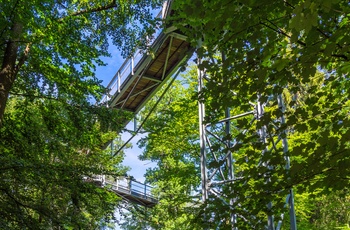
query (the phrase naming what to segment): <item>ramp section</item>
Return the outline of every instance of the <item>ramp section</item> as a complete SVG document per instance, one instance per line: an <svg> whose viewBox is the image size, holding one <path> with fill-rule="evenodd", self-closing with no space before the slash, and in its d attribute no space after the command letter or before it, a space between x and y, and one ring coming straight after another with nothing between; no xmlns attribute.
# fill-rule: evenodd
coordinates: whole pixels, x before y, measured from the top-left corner
<svg viewBox="0 0 350 230"><path fill-rule="evenodd" d="M131 202L147 207L152 207L158 203L158 201L155 196L152 195L151 192L152 187L148 185L135 181L131 180L127 178L120 178L116 180L106 180L105 182L105 186L127 201Z"/></svg>
<svg viewBox="0 0 350 230"><path fill-rule="evenodd" d="M104 98L111 107L122 109L137 113L153 95L179 67L189 59L194 51L182 35L175 32L167 33L161 32L152 45L149 52L142 55L140 50L131 58L127 60L124 63L109 86L110 93Z"/></svg>

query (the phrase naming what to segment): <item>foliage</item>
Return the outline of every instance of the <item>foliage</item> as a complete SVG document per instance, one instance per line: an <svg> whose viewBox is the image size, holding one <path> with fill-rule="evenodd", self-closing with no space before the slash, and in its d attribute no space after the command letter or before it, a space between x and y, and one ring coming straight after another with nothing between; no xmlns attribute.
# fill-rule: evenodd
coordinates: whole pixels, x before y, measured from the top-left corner
<svg viewBox="0 0 350 230"><path fill-rule="evenodd" d="M221 119L226 108L230 106L234 115L251 109L250 102L264 104L264 114L251 124L251 119L242 119L234 125L240 130L247 130L245 135L235 135L231 140L238 144L227 150L234 152L237 175L244 179L225 189L226 199L238 197L237 204L232 211L247 216L239 205L257 210L252 216L273 215L266 205L273 200L273 210L277 213L283 211L283 198L289 189L298 185L298 191L311 193L319 189L325 194L349 187L349 118L348 113L349 107L349 46L347 42L349 38L348 18L349 14L349 2L340 0L328 1L293 0L289 1L206 1L197 0L193 1L174 1L174 8L176 12L171 20L188 38L193 45L198 47L198 59L203 61L198 67L206 72L208 76L203 92L199 95L206 103L206 122L211 123ZM277 139L281 136L288 135L290 150L284 154L282 145ZM284 112L277 104L277 98L282 94L287 106ZM285 171L285 155L291 158L291 170ZM228 207L214 202L209 212ZM267 135L264 141L258 134L259 130L265 130ZM216 221L230 218L228 213L225 217L218 215ZM287 119L286 125L281 122L281 114ZM263 226L254 226L259 230ZM215 160L212 166L217 167Z"/></svg>
<svg viewBox="0 0 350 230"><path fill-rule="evenodd" d="M224 165L223 157L230 151L234 154L236 182L218 187L222 200L212 194L193 220L194 225L204 218L207 223L199 223L209 228L232 229L229 219L232 213L237 214L238 220L236 227L240 229L265 229L267 216L274 216L276 223L280 218L280 213L286 212L285 199L290 189L297 187L300 194L319 192L319 196L329 199L340 190L349 187L349 113L349 43L349 2L340 0L326 1L297 0L276 2L267 0L231 1L219 1L174 1L174 15L169 19L170 23L179 29L197 49L197 57L201 62L199 68L207 73L204 90L199 93L200 100L206 101L206 124L214 124L224 117L223 111L227 108L231 108L231 115L236 115L253 110L255 114L234 121L230 124L234 130L231 135L225 135L223 127L216 127L216 134L224 139L211 146L218 155L219 161L207 154L209 173ZM146 148L150 145L150 149L170 149L163 142L164 138L158 129L166 131L165 122L170 122L166 113L161 114L166 118L158 120L157 136L150 135ZM288 138L290 148L286 152L281 140L284 136ZM285 108L276 102L281 95L285 103ZM286 158L291 158L291 168L286 170ZM263 105L264 113L256 114L259 105ZM305 213L317 210L306 206ZM224 142L228 140L234 143L230 148ZM325 228L331 228L335 226L331 221ZM158 175L167 175L164 170ZM286 124L282 120L282 116L286 119ZM270 202L272 209L267 206ZM159 157L161 163L164 158Z"/></svg>
<svg viewBox="0 0 350 230"><path fill-rule="evenodd" d="M349 196L347 190L344 190L325 195L321 195L316 192L314 194L304 193L300 194L296 193L296 199L298 222L298 229L326 229L346 229L346 225L350 222L350 214L349 210L350 202Z"/></svg>
<svg viewBox="0 0 350 230"><path fill-rule="evenodd" d="M112 43L122 50L123 55L127 56L135 47L144 41L140 39L153 32L158 23L151 14L151 9L159 5L157 1L150 0L132 1L101 0L85 1L34 1L6 0L0 2L0 58L1 62L0 75L0 185L0 229L95 229L103 218L106 223L113 217L114 209L120 198L107 190L86 181L94 175L106 174L114 176L124 174L126 169L120 165L123 153L112 159L109 150L103 150L108 142L116 137L126 120L130 119L130 114L105 108L104 105L94 105L101 97L105 90L95 75L96 65L106 65L100 60L104 56L109 56L108 45Z"/></svg>
<svg viewBox="0 0 350 230"><path fill-rule="evenodd" d="M121 49L126 57L138 45L142 43L142 38L154 31L157 24L151 13L151 8L157 6L158 2L153 0L129 1L104 0L84 1L59 1L53 0L44 2L40 1L9 1L1 1L0 32L0 58L2 65L0 72L0 120L2 120L6 102L9 92L19 94L52 97L80 103L90 97L99 98L104 91L94 73L96 65L105 65L101 60L101 56L109 56L108 45L112 43Z"/></svg>
<svg viewBox="0 0 350 230"><path fill-rule="evenodd" d="M11 97L8 108L4 118L4 124L0 130L1 138L0 143L1 179L1 217L0 226L4 229L18 229L27 228L31 229L62 228L76 228L91 229L96 227L101 219L106 218L106 221L112 217L116 203L119 199L116 195L92 183L85 182L84 178L91 178L95 175L123 175L126 169L120 165L124 154L112 159L109 150L102 150L101 146L112 137L117 137L111 131L122 128L120 124L116 125L114 121L109 123L115 127L105 125L103 119L112 115L122 117L115 111L105 110L103 115L98 114L102 110L90 111L94 108L81 106L74 106L61 101L36 99L31 100L21 97Z"/></svg>
<svg viewBox="0 0 350 230"><path fill-rule="evenodd" d="M141 212L134 209L127 215L127 219L123 225L124 229L146 229L146 227L154 229L195 229L191 222L195 217L194 205L199 202L199 197L194 196L193 190L199 187L200 179L198 147L198 127L197 102L192 100L194 84L192 78L197 75L183 75L180 80L176 80L160 102L157 107L144 124L143 129L149 134L139 141L139 146L144 148L143 154L140 157L141 160L150 160L157 163L157 167L147 170L146 177L146 181L155 187L153 191L156 196L159 197L159 203L153 208L145 210ZM141 116L145 116L159 98L159 92L146 106L142 112ZM194 74L196 70L192 68L190 72Z"/></svg>
<svg viewBox="0 0 350 230"><path fill-rule="evenodd" d="M342 181L329 181L323 178L322 169L327 163L314 161L304 154L294 154L290 156L292 160L292 167L290 171L286 170L282 143L278 139L277 134L283 135L283 130L277 127L283 127L280 119L281 109L277 104L277 98L271 97L265 108L265 119L270 118L267 127L266 145L262 144L256 130L262 127L262 121L254 120L254 114L231 121L231 134L227 136L222 126L214 124L210 131L223 139L219 140L208 135L211 142L211 150L217 153L219 161L214 160L212 155L207 153L208 171L212 172L226 163L221 160L227 154L228 148L222 143L228 140L236 140L235 145L229 149L233 151L236 182L216 187L217 191L222 191L221 200L211 194L206 203L199 202L199 196L196 200L189 191L184 190L188 184L192 185L192 191L199 189L199 163L197 107L192 101L196 96L195 84L192 80L197 76L193 68L188 74L187 78L191 79L192 83L185 82L183 88L177 85L165 96L165 100L145 124L145 130L150 133L140 143L145 149L141 159L153 160L157 162L158 167L148 170L147 179L156 186L155 192L160 194L160 201L158 205L147 213L135 211L129 215L129 222L125 222L125 229L130 229L128 223L132 222L134 226L147 226L153 229L200 229L204 227L210 228L231 229L230 216L234 212L238 217L236 226L240 229L261 229L265 227L267 215L274 215L277 224L281 213L285 213L282 224L283 228L289 229L288 212L285 206L285 200L288 190L292 185L296 190L296 205L298 228L303 229L328 229L341 226L348 223L348 208L349 202L343 193L328 190L332 188L337 188L336 183L342 184ZM300 91L297 98L287 88L283 92L283 96L287 109L284 115L292 118L297 115L295 111L303 109L307 112L313 111L310 107L316 104L307 103L310 99L315 100L319 93L330 92L328 84L323 73L317 73L308 84L299 83ZM322 125L313 127L311 117L307 120L298 120L298 125L309 127L302 132L298 129L290 129L288 135L290 154L301 145L320 142L316 135L329 135L329 126L334 126L333 122L322 121ZM244 103L231 109L231 114L239 114L248 110ZM348 118L345 107L330 116L340 116L345 122ZM332 158L332 154L338 147L334 144L329 151L328 164ZM316 167L305 168L300 165L308 161L312 162ZM225 117L221 115L212 118L212 124ZM273 210L269 210L266 204L273 200ZM340 174L348 169L337 168L334 172ZM189 149L194 150L193 157L187 158ZM327 184L326 188L319 186L320 181ZM209 103L216 98L209 97L205 103ZM235 205L228 204L229 199L234 199ZM268 161L270 168L260 163ZM296 127L295 123L291 122L289 127ZM197 181L194 185L187 180ZM317 99L321 104L325 99ZM227 168L223 168L223 172L227 174ZM233 100L239 100L233 94ZM211 218L202 218L209 214ZM183 132L184 128L192 131ZM348 159L343 155L342 161ZM310 175L310 171L316 174Z"/></svg>

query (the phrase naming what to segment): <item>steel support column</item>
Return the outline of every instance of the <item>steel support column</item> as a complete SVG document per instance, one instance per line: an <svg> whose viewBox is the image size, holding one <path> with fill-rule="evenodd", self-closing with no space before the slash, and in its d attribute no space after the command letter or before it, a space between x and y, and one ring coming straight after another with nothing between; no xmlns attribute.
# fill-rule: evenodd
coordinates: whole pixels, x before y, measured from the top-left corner
<svg viewBox="0 0 350 230"><path fill-rule="evenodd" d="M257 119L259 120L263 117L264 111L264 106L262 102L261 101L261 97L258 93L257 110L256 108L257 115ZM265 144L267 135L266 134L266 126L264 125L258 129L258 131L260 138L261 142ZM267 229L270 230L275 230L274 223L274 219L273 215L269 215L268 217L267 224ZM268 162L262 162L262 166L263 164L266 168L271 169L271 168L268 164ZM272 202L269 202L267 205L269 210L273 209L272 208ZM267 151L267 148L265 148L262 153L263 156ZM268 181L270 180L269 178Z"/></svg>
<svg viewBox="0 0 350 230"><path fill-rule="evenodd" d="M270 106L269 100L278 100L278 105L282 113L281 117L275 119L280 121L282 127L285 123L284 113L285 107L283 103L282 95L268 95L268 101L263 100L259 92L255 103L247 102L248 107L251 106L252 110L244 112L240 111L240 106L237 108L227 108L225 111L225 116L218 121L212 122L205 119L205 99L201 97L203 92L204 82L210 80L210 76L206 76L204 71L197 68L198 73L198 91L199 95L198 102L199 119L200 151L201 183L202 201L208 203L210 210L216 207L211 206L211 201L220 201L222 206L226 208L227 211L225 215L218 214L212 211L203 216L205 222L210 222L214 224L214 228L219 229L224 225L233 230L237 230L241 220L249 226L257 217L252 214L238 203L239 195L234 196L233 184L238 180L244 183L243 171L239 171L239 165L236 166L237 173L234 166L235 163L232 151L242 145L239 140L242 140L242 135L253 135L257 133L259 137L258 141L262 143L264 147L261 151L260 158L257 166L269 172L274 171L274 165L268 158L269 154L274 151L279 154L283 151L286 164L285 169L290 171L290 160L288 154L288 150L287 131L279 132L279 127L276 127L276 131L272 136L267 124L260 125L255 121L263 119L265 106ZM297 230L293 190L289 189L286 204L289 208L290 230ZM259 222L268 230L279 230L282 225L282 220L275 224L275 217L271 214L267 215L267 224L265 218ZM274 207L271 199L270 202L266 202L268 210L273 211ZM251 127L247 128L243 126L237 125L243 120ZM264 183L272 183L271 178L264 179ZM282 141L282 149L276 146L279 141ZM201 61L198 57L197 65L201 65ZM239 96L233 93L233 97L239 97ZM259 127L253 127L256 123ZM263 175L268 176L268 172ZM213 219L218 222L212 222ZM246 157L246 161L250 160ZM223 53L222 58L225 58Z"/></svg>
<svg viewBox="0 0 350 230"><path fill-rule="evenodd" d="M207 188L207 179L206 158L206 144L205 134L206 136L204 120L205 114L205 109L203 100L200 98L198 99L199 117L199 124L200 146L200 159L201 173L202 195L202 201L204 202L206 201L208 197ZM203 83L204 71L203 71L198 68L197 67L198 75L198 91L199 95L201 94L203 87ZM201 63L201 59L198 59L197 64L200 65Z"/></svg>
<svg viewBox="0 0 350 230"><path fill-rule="evenodd" d="M234 181L234 173L233 158L231 150L227 150L229 151L227 159L228 171L228 180ZM229 137L231 133L231 126L230 128L231 123L229 117L230 119L230 110L228 107L225 111L225 120L226 118L225 127L225 131L227 136ZM236 229L235 228L235 222L236 220L235 213L231 212L230 223L231 221L232 230ZM231 142L230 138L228 138L227 143L227 148L230 149L232 145ZM232 208L234 205L234 200L235 199L231 198L229 203ZM232 194L232 189L231 192Z"/></svg>
<svg viewBox="0 0 350 230"><path fill-rule="evenodd" d="M291 230L297 230L296 218L294 202L294 198L293 189L291 188L286 202L289 207L289 214L290 220ZM288 146L287 133L284 129L283 134L282 142L284 155L286 161L286 165L285 167L287 171L287 173L290 169L290 159L288 153ZM284 115L285 110L285 106L284 104L282 95L278 95L278 99L277 97L279 109L281 110L282 114L280 120L281 118L281 125L283 125L286 123Z"/></svg>

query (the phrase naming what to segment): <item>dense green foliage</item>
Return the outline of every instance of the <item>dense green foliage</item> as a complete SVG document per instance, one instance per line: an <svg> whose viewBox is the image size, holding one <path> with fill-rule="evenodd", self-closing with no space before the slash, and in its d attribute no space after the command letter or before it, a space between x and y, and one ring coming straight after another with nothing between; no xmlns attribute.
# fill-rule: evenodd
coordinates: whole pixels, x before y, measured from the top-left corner
<svg viewBox="0 0 350 230"><path fill-rule="evenodd" d="M126 57L142 41L141 38L155 30L156 23L149 9L157 5L157 1L118 1L114 0L78 1L24 1L7 0L1 2L0 29L0 59L1 63L0 78L0 120L2 120L6 102L9 92L41 96L52 96L79 104L91 97L98 97L103 89L100 86L100 81L96 79L94 71L96 65L104 65L100 58L108 55L108 47L111 42L121 49Z"/></svg>
<svg viewBox="0 0 350 230"><path fill-rule="evenodd" d="M149 134L139 141L139 147L144 147L144 153L139 157L143 160L151 160L157 163L157 167L148 169L146 175L146 181L155 187L153 193L160 198L159 203L154 208L142 211L138 210L134 210L126 219L123 225L124 229L145 229L149 227L156 229L196 229L191 221L195 218L193 207L195 203L200 204L200 197L193 190L199 187L200 181L198 136L198 115L197 102L191 97L194 96L192 89L195 85L192 78L195 74L196 70L192 67L190 78L183 76L182 80L176 80L165 96L143 126L144 131ZM153 100L148 103L143 112L144 116L159 98L159 92Z"/></svg>
<svg viewBox="0 0 350 230"><path fill-rule="evenodd" d="M257 166L261 157L261 148L251 148L259 145L255 137L247 132L244 141L234 153L235 161L235 172L240 178L233 184L227 184L221 188L225 191L223 199L236 198L239 203L239 207L231 207L216 197L211 196L207 203L203 204L200 200L200 184L198 129L198 109L193 100L196 96L196 72L192 69L182 82L178 81L161 102L154 114L145 122L144 130L150 134L139 142L144 149L141 159L157 161L157 167L147 170L147 180L155 186L154 194L159 194L160 200L159 204L154 208L145 210L141 208L134 209L127 217L123 229L146 229L146 227L153 229L201 229L206 226L210 228L230 229L229 217L231 212L235 212L241 215L236 222L240 229L262 229L266 224L266 203L273 199L276 220L281 213L286 213L282 225L283 229L289 229L288 211L283 208L276 207L278 203L283 207L286 195L286 191L275 192L271 189L284 189L289 188L291 182L287 176L283 181L279 178L286 175L285 160L282 153L276 154L281 147L281 143L277 143L272 155L266 156L275 169L262 178L263 173L266 168ZM332 229L345 226L349 223L349 208L350 202L347 191L334 191L334 188L324 188L313 184L298 183L294 184L298 229ZM312 143L310 137L313 131L309 130L302 133L293 131L288 134L289 145L291 149L298 148L301 143ZM301 155L292 155L292 167L298 167L298 175L303 175L308 170L299 168L301 164L307 160L309 156ZM220 147L221 141L212 139L212 149L225 155L228 151ZM239 133L236 128L242 123L242 118L231 123L233 139ZM209 169L214 169L218 167L218 163L208 153ZM210 223L203 222L203 212L212 213L212 219ZM312 85L318 85L323 77L322 73L313 78ZM309 96L299 96L298 103L299 107L305 106L305 101ZM292 102L289 91L285 90L283 97L288 104ZM277 106L273 103L266 107L266 113L270 113ZM223 139L227 138L219 127L218 133ZM146 113L155 101L146 106ZM273 182L267 183L266 178L273 178ZM249 128L256 131L256 124ZM304 85L304 93L309 90ZM234 194L228 189L234 188ZM243 221L242 216L250 222ZM319 177L309 182L317 181ZM312 184L312 189L307 187ZM290 106L288 110L294 110ZM248 115L247 119L252 120ZM328 189L333 189L330 193Z"/></svg>
<svg viewBox="0 0 350 230"><path fill-rule="evenodd" d="M350 218L350 199L347 188L346 190L342 191L335 192L331 194L325 195L317 195L318 192L310 193L306 193L296 194L297 214L299 221L298 229L305 230L315 230L319 229L323 230L332 229L349 229L345 226L349 226Z"/></svg>
<svg viewBox="0 0 350 230"><path fill-rule="evenodd" d="M128 113L105 108L104 105L93 105L100 99L105 90L95 75L96 65L106 65L100 60L104 56L109 56L108 47L111 42L122 50L123 55L127 55L142 42L141 38L154 31L157 23L151 13L151 9L158 5L158 1L117 1L113 0L75 1L38 1L4 0L0 4L0 140L0 229L94 229L113 218L115 209L120 199L106 189L91 183L91 177L102 174L117 176L125 173L126 168L119 165L123 157L122 153L112 159L109 150L103 150L107 143L116 137L126 120L130 118Z"/></svg>
<svg viewBox="0 0 350 230"><path fill-rule="evenodd" d="M68 229L92 229L99 225L100 221L105 218L106 222L113 217L114 210L119 198L114 194L92 183L84 182L84 178L91 178L95 175L112 175L116 176L124 174L126 169L120 165L123 155L113 158L108 150L102 150L101 146L109 139L117 136L110 131L116 130L105 126L103 119L113 115L119 119L123 116L113 111L98 109L90 112L91 108L77 107L58 101L21 98L10 98L4 120L4 124L0 129L1 138L0 143L0 172L1 177L0 196L1 215L0 225L1 229L45 229L50 228L57 229L61 228ZM121 128L120 124L113 128ZM98 115L100 111L105 115ZM115 120L109 124L116 124Z"/></svg>
<svg viewBox="0 0 350 230"><path fill-rule="evenodd" d="M296 199L300 227L307 229L325 229L349 225L348 195L340 190L348 191L350 181L349 126L349 38L349 2L342 0L300 0L280 1L260 0L230 1L176 0L174 4L175 14L169 19L171 24L179 28L197 48L197 58L203 61L198 67L207 73L204 90L197 95L191 80L183 87L178 83L144 128L150 135L139 143L146 149L141 158L156 161L159 166L147 172L148 181L156 186L155 192L161 197L160 203L148 213L133 212L129 221L136 221L129 229L138 229L142 226L165 229L191 229L210 228L231 229L230 213L237 214L237 228L242 229L264 229L267 216L275 215L275 221L289 208L284 205L287 192L294 187L299 195ZM98 221L112 215L117 196L82 180L83 176L101 173L115 175L123 173L119 157L111 160L108 152L102 150L103 143L116 136L108 131L119 131L126 115L92 106L89 101L92 96L98 100L103 90L94 74L95 65L103 65L99 57L107 55L108 39L123 48L126 56L144 34L152 32L155 25L148 8L157 4L152 1L38 1L30 2L9 0L1 2L0 31L0 59L2 63L0 73L1 195L1 227L15 229L56 227L89 229L99 225ZM234 155L236 181L216 187L222 197L211 194L205 204L191 194L200 187L200 180L196 98L206 102L206 123L213 124L224 116L223 111L229 107L232 115L257 109L252 104L264 104L263 116L252 115L232 121L232 135L224 135L223 127L212 125L213 132L224 139L211 138L212 150L218 154L219 160L208 153L208 172L226 165L221 159L230 151ZM289 149L285 153L279 137L288 137ZM291 158L291 170L285 170L285 157ZM285 110L276 103L281 95L286 105ZM227 146L224 142L231 141L235 145ZM266 131L266 137L261 137L261 130ZM284 221L283 227L288 229L288 221ZM272 210L266 205L272 201ZM282 116L287 119L285 125L282 121Z"/></svg>
<svg viewBox="0 0 350 230"><path fill-rule="evenodd" d="M233 140L238 143L228 150L234 153L238 174L244 179L226 188L227 199L238 197L237 204L259 211L249 218L248 224L245 228L262 228L254 224L254 216L266 215L271 212L266 206L269 201L273 201L273 210L282 211L284 193L294 186L298 187L299 192L312 192L319 189L325 194L348 188L350 183L349 172L350 159L349 148L349 67L349 31L348 22L350 10L348 1L335 0L323 1L298 0L284 1L206 1L174 1L176 13L172 19L174 24L185 34L193 45L198 47L197 56L203 61L199 67L207 72L208 78L200 97L206 101L207 111L206 122L211 123L223 117L223 112L227 107L231 108L233 114L251 110L250 102L259 102L265 105L265 114L252 124L250 119L242 119L234 125L240 130L247 130L245 135L234 135ZM284 169L285 163L282 145L278 140L279 135L283 136L286 130L289 134L290 148L286 154L291 157L292 162L290 172ZM282 94L286 103L286 112L277 107L277 97ZM256 131L264 128L268 134L263 142ZM236 205L232 211L247 217L243 209ZM209 208L209 212L215 213L219 203L214 203L213 209ZM280 118L283 112L288 123L282 124ZM226 216L218 215L216 221L230 218Z"/></svg>

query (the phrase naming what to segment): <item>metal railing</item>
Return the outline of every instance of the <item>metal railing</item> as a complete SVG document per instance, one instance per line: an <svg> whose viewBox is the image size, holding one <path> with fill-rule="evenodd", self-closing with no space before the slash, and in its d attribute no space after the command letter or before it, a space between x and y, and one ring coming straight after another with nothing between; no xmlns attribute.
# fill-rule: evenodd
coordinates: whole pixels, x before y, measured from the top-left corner
<svg viewBox="0 0 350 230"><path fill-rule="evenodd" d="M155 203L157 202L157 198L152 194L152 187L148 185L135 181L132 180L128 178L122 177L123 178L118 178L114 180L107 179L105 182L105 186L110 187L113 191L120 192L125 194L129 194L137 198L141 198Z"/></svg>
<svg viewBox="0 0 350 230"><path fill-rule="evenodd" d="M103 97L100 103L108 105L109 100L117 93L120 93L123 84L129 76L133 76L135 68L140 62L142 58L145 54L145 50L138 49L132 56L126 59L107 86L107 92ZM164 2L162 10L158 14L156 18L160 18L162 23L167 15L170 6L171 0ZM162 30L160 25L151 37L146 43L151 44L151 48L154 48L155 43Z"/></svg>

